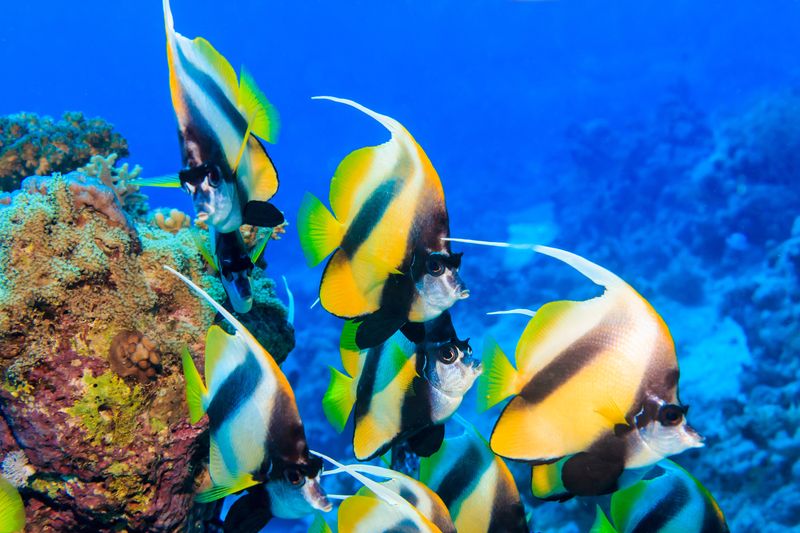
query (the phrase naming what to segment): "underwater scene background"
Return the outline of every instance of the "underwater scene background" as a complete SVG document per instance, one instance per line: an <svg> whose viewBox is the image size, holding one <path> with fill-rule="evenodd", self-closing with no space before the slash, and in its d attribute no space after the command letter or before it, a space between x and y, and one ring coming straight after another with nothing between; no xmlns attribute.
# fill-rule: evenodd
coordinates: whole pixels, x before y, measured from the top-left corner
<svg viewBox="0 0 800 533"><path fill-rule="evenodd" d="M277 359L293 388L311 448L352 462L352 423L339 435L324 417L321 401L329 379L328 365L338 366L341 321L315 306L322 267L307 268L297 233L297 212L306 190L324 199L339 160L354 149L386 141L383 129L357 112L310 97L323 94L352 99L402 122L422 146L442 179L453 237L550 245L577 253L615 272L639 291L664 318L675 340L681 372L680 398L706 445L674 457L717 498L732 531L800 531L800 42L800 3L791 0L723 2L579 1L285 2L173 0L176 28L186 36L205 36L237 68L244 63L281 115L281 137L269 150L281 180L273 201L290 221L285 234L266 248L267 268L257 277L254 309L245 323ZM0 38L0 179L0 366L3 370L0 439L3 476L15 479L26 504L29 531L180 531L191 499L192 466L208 456L187 416L179 350L187 344L198 354L214 313L160 269L164 263L206 272L183 214L194 214L189 196L179 189L124 189L137 164L143 177L176 173L181 162L170 95L161 2L4 2ZM469 338L478 355L487 335L511 354L527 319L485 313L598 295L600 290L562 265L532 252L453 244L463 255L461 274L472 294L452 310L458 335ZM602 497L539 503L530 494L530 470L510 463L535 532L589 531ZM75 171L78 167L121 186L112 195L75 178L20 181L28 175ZM488 437L501 409L478 413L473 389L457 411ZM125 367L124 342L151 356L138 370ZM267 530L306 531L309 521L274 520ZM286 323L288 298L282 275L294 296L294 327ZM225 295L209 274L206 289L219 301ZM189 521L198 529L208 516L194 508ZM21 112L56 117L47 122ZM119 156L89 162L90 155Z"/></svg>

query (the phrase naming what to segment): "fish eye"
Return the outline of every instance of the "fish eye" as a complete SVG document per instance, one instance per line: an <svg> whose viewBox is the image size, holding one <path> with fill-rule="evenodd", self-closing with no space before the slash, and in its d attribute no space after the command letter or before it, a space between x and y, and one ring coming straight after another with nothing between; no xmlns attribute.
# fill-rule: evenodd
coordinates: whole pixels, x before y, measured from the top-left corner
<svg viewBox="0 0 800 533"><path fill-rule="evenodd" d="M287 482L288 482L292 485L297 486L303 484L304 478L302 474L299 469L291 467L293 468L287 468L284 472L284 476Z"/></svg>
<svg viewBox="0 0 800 533"><path fill-rule="evenodd" d="M684 409L677 405L670 404L662 407L659 412L658 417L658 421L664 426L677 426L682 422L684 415Z"/></svg>
<svg viewBox="0 0 800 533"><path fill-rule="evenodd" d="M206 173L206 177L210 186L216 188L220 186L221 180L221 174L219 168L215 165L213 165L208 168L208 172Z"/></svg>
<svg viewBox="0 0 800 533"><path fill-rule="evenodd" d="M444 266L441 260L437 258L431 257L426 262L426 269L429 274L435 277L441 276L444 272Z"/></svg>
<svg viewBox="0 0 800 533"><path fill-rule="evenodd" d="M455 362L458 357L458 351L455 346L450 345L440 350L439 355L439 360L446 364L451 364Z"/></svg>

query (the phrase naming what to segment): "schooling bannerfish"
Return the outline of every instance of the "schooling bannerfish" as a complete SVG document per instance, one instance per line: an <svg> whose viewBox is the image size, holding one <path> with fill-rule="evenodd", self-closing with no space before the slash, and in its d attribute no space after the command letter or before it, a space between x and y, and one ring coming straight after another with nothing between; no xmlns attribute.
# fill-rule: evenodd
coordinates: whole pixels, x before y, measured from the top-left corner
<svg viewBox="0 0 800 533"><path fill-rule="evenodd" d="M191 195L198 217L221 233L235 232L243 223L259 226L275 227L284 221L283 214L267 201L277 192L278 182L276 170L259 137L271 142L276 141L279 125L278 115L247 71L242 69L239 79L228 61L206 40L200 37L190 40L175 31L169 0L163 0L172 103L177 117L184 169L179 173L180 185Z"/></svg>
<svg viewBox="0 0 800 533"><path fill-rule="evenodd" d="M331 182L330 195L331 212L313 195L306 193L298 215L299 232L304 253L310 265L315 266L335 250L324 271L320 286L320 302L325 309L340 318L356 318L355 327L344 330L353 338L342 339L345 346L362 349L378 346L408 322L420 323L433 319L469 294L459 276L460 254L451 254L449 243L441 240L449 234L448 216L441 182L428 157L407 130L396 120L368 109L352 101L330 97L318 97L350 105L372 117L389 130L392 139L382 145L362 148L351 153L341 162Z"/></svg>
<svg viewBox="0 0 800 533"><path fill-rule="evenodd" d="M486 372L479 382L479 402L485 410L512 395L512 401L504 408L491 437L492 450L503 457L537 463L533 470L533 493L540 497L561 499L572 495L591 495L613 492L624 469L644 467L690 448L702 446L702 439L685 421L686 408L679 403L677 391L679 370L673 341L666 325L656 311L634 289L613 273L574 254L553 248L538 246L534 250L565 262L606 290L603 295L586 301L559 301L546 304L532 316L516 347L516 370L495 343L488 341L484 362Z"/></svg>
<svg viewBox="0 0 800 533"><path fill-rule="evenodd" d="M26 521L24 503L17 489L7 480L0 475L0 533L17 533L24 530Z"/></svg>
<svg viewBox="0 0 800 533"><path fill-rule="evenodd" d="M613 525L598 506L594 533L633 533L637 532L660 533L727 533L729 529L720 507L706 488L685 470L672 461L665 460L658 463L647 479L613 494L611 501L611 513Z"/></svg>
<svg viewBox="0 0 800 533"><path fill-rule="evenodd" d="M238 320L189 279L169 267L163 267L182 280L226 318L236 331L235 335L230 335L216 325L209 329L206 340L205 375L206 388L187 349L183 354L183 365L186 378L186 394L192 423L197 422L204 413L208 413L210 438L210 471L213 487L199 494L197 500L204 502L213 501L261 483L267 484L240 500L225 519L227 524L247 522L250 528L229 528L241 531L258 531L273 515L283 518L297 518L318 510L329 511L331 505L319 484L321 461L318 457L309 455L304 429L290 384L271 356Z"/></svg>
<svg viewBox="0 0 800 533"><path fill-rule="evenodd" d="M363 461L385 453L392 445L407 438L418 455L428 455L440 447L445 428L440 424L453 414L481 371L480 363L472 357L472 351L467 341L458 341L449 314L445 312L426 326L425 342L414 345L399 332L383 345L361 352L342 350L342 359L346 375L331 367L331 379L323 400L323 409L330 422L341 432L354 406L355 410L353 445L356 458Z"/></svg>
<svg viewBox="0 0 800 533"><path fill-rule="evenodd" d="M448 509L459 532L480 533L525 533L529 531L526 521L525 510L512 475L504 461L490 450L489 445L472 426L467 426L464 434L458 437L445 439L440 449L429 457L420 459L419 480L438 494Z"/></svg>

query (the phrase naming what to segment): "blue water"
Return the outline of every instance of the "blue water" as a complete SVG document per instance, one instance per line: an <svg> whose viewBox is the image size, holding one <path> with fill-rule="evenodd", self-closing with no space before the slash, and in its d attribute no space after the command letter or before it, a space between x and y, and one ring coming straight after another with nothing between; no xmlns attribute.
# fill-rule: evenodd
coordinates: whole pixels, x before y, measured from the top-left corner
<svg viewBox="0 0 800 533"><path fill-rule="evenodd" d="M769 448L770 436L748 437L756 420L774 411L745 412L749 395L773 386L765 403L779 409L799 401L794 366L778 386L749 375L748 366L785 345L780 335L799 335L796 327L761 335L771 325L759 312L787 312L761 304L744 285L773 275L763 260L791 238L792 221L800 212L792 202L754 202L736 212L725 199L742 191L713 186L710 195L693 195L691 181L729 120L758 122L758 104L800 89L800 1L588 1L288 2L173 0L176 30L189 37L204 36L236 66L245 64L280 113L283 127L278 144L269 148L282 182L274 201L292 223L305 190L325 198L335 166L351 150L386 140L385 130L350 108L309 99L321 94L350 98L402 121L426 151L444 183L454 236L504 240L517 235L543 235L519 224L542 223L555 246L578 251L618 272L650 299L666 319L681 351L706 350L685 366L682 396L708 410L695 424L712 437L705 449L688 456L713 491L740 478L745 488L727 491L721 502L736 531L757 527L764 492L785 491L772 507L797 497L797 486L770 485L754 470L800 471L800 436L790 426L773 429L790 442L778 452ZM161 2L4 2L0 36L0 114L28 111L57 116L69 109L110 120L130 143L130 162L142 165L147 176L175 172L180 166L175 119L170 100ZM490 328L510 350L523 324L484 318L483 312L509 307L536 307L549 299L581 295L586 283L543 260L509 259L498 252L459 247L466 252L463 273L475 296L454 309L459 330L478 340ZM320 271L306 268L293 228L287 237L269 250L270 276L286 275L298 298L298 353L313 334L335 338L336 321L306 307L314 300ZM709 322L723 324L728 316L734 325L722 337L740 339L733 372L729 363L730 346L706 342ZM763 518L763 532L800 528L799 510L787 505L779 519ZM149 191L151 207L174 206L192 212L182 191ZM552 505L535 509L570 532L569 521L590 509L570 503L561 519ZM720 431L722 406L713 400L718 387L744 421ZM800 175L790 172L765 195L779 200L796 194ZM775 150L769 157L792 157L780 149L800 138L796 132L762 139ZM334 344L311 354L321 366L336 359ZM744 183L752 191L759 182L761 159L752 164ZM699 130L674 142L672 128L687 124ZM672 234L673 220L693 220L706 213L685 231ZM743 467L739 461L758 452L766 457ZM683 183L690 192L683 195L663 191ZM781 220L778 229L766 231L764 219ZM796 277L786 292L798 294ZM675 119L672 109L691 117Z"/></svg>

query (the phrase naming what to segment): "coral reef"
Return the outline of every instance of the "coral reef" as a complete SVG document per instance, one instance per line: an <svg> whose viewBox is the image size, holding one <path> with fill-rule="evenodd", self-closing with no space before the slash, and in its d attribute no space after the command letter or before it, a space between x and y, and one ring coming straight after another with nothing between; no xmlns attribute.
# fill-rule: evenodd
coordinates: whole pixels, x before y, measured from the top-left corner
<svg viewBox="0 0 800 533"><path fill-rule="evenodd" d="M161 356L154 342L139 332L126 330L118 333L112 340L109 352L109 359L112 368L119 376L124 377L135 376L141 384L154 379L161 368Z"/></svg>
<svg viewBox="0 0 800 533"><path fill-rule="evenodd" d="M175 208L171 209L158 209L154 211L151 217L152 223L163 230L174 234L181 230L190 227L190 216Z"/></svg>
<svg viewBox="0 0 800 533"><path fill-rule="evenodd" d="M206 331L216 314L161 268L167 264L189 274L216 298L225 298L217 278L207 275L188 229L173 234L127 216L114 190L84 173L29 178L0 212L0 345L0 457L5 457L4 466L26 475L19 478L31 531L179 531L201 522L205 512L193 509L194 487L201 481L208 452L203 425L191 426L187 420L180 355L183 346L200 355ZM293 344L293 331L285 322L286 311L271 291L271 281L263 278L255 306L263 323L261 339L277 353L287 352ZM119 371L126 361L152 365L154 353L161 370L153 381L147 373ZM22 453L30 462L30 471L9 456Z"/></svg>
<svg viewBox="0 0 800 533"><path fill-rule="evenodd" d="M41 117L32 113L23 113L0 117L0 191L11 191L18 188L23 178L33 175L46 175L58 172L66 173L88 163L91 157L97 155L107 156L113 153L123 157L128 155L127 143L121 135L113 131L113 126L100 118L86 119L81 112L67 112L57 121L48 116Z"/></svg>
<svg viewBox="0 0 800 533"><path fill-rule="evenodd" d="M138 164L131 171L127 162L120 167L116 167L115 163L119 156L116 152L105 157L98 155L93 155L88 164L77 169L80 173L96 178L102 183L113 190L118 200L126 211L135 216L142 217L148 213L147 197L139 192L139 187L130 183L140 176L142 169Z"/></svg>

